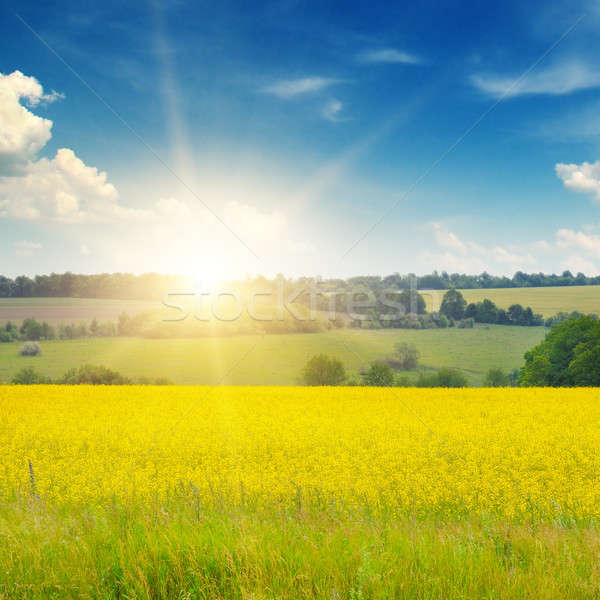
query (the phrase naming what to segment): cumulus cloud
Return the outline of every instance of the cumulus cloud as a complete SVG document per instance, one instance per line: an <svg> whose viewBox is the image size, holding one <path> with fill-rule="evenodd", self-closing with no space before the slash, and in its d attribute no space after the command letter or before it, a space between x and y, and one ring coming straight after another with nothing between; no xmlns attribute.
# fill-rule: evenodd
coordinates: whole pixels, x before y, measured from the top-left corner
<svg viewBox="0 0 600 600"><path fill-rule="evenodd" d="M565 187L578 192L589 193L594 195L596 201L600 202L600 161L593 163L584 162L579 165L575 164L568 164L560 163L556 164L555 169L557 176L562 180Z"/></svg>
<svg viewBox="0 0 600 600"><path fill-rule="evenodd" d="M403 51L392 48L384 48L382 49L364 51L358 55L358 61L361 63L377 63L382 64L386 63L413 64L417 64L421 62L421 59L413 55Z"/></svg>
<svg viewBox="0 0 600 600"><path fill-rule="evenodd" d="M150 211L127 208L119 205L117 189L108 182L106 173L85 165L70 149L63 148L58 150L52 161L45 158L29 163L25 175L0 178L0 213L14 218L31 220L42 219L66 223L73 223L89 221L106 222L123 219L152 216Z"/></svg>
<svg viewBox="0 0 600 600"><path fill-rule="evenodd" d="M288 80L279 80L264 88L262 91L276 96L283 99L291 99L300 96L312 94L322 90L338 82L336 79L320 77L308 77Z"/></svg>
<svg viewBox="0 0 600 600"><path fill-rule="evenodd" d="M559 248L576 248L591 253L600 259L600 235L588 234L580 231L578 232L568 229L560 229L557 233L557 244Z"/></svg>
<svg viewBox="0 0 600 600"><path fill-rule="evenodd" d="M30 108L53 101L63 96L55 92L45 94L42 86L34 77L26 76L18 70L8 75L0 74L0 216L31 220L41 219L64 223L97 222L155 218L176 211L181 215L184 211L184 205L172 199L159 201L155 210L142 210L124 207L120 204L118 191L107 179L106 173L85 164L70 148L60 148L53 159L42 158L35 160L38 153L51 137L52 121L39 117L26 108L21 102L25 102Z"/></svg>
<svg viewBox="0 0 600 600"><path fill-rule="evenodd" d="M517 83L520 74L509 76L494 74L473 74L470 79L471 84L486 94L495 97L514 97L526 95L566 95L580 90L598 87L600 86L600 71L579 60L571 60L553 64L546 68L537 68Z"/></svg>
<svg viewBox="0 0 600 600"><path fill-rule="evenodd" d="M22 105L20 101L25 101L31 108L42 102L50 102L60 96L54 92L49 95L45 95L42 87L34 77L25 76L19 70L7 75L0 73L0 175L11 174L26 165L29 160L33 159L51 137L52 121L37 116Z"/></svg>

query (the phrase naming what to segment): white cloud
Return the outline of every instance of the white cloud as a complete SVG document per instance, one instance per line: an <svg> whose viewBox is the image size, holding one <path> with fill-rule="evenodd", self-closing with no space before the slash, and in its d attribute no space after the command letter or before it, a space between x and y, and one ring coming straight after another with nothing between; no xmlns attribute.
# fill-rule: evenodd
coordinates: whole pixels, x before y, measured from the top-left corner
<svg viewBox="0 0 600 600"><path fill-rule="evenodd" d="M493 249L493 254L496 261L501 264L510 266L516 270L525 270L526 266L534 265L536 262L535 258L530 253L524 254L524 255L509 251L502 247L498 246Z"/></svg>
<svg viewBox="0 0 600 600"><path fill-rule="evenodd" d="M578 192L589 193L594 194L596 200L600 202L600 161L593 163L584 162L579 165L575 164L568 164L560 163L556 164L555 169L557 176L562 180L565 187Z"/></svg>
<svg viewBox="0 0 600 600"><path fill-rule="evenodd" d="M35 78L26 76L19 71L15 71L8 75L0 74L0 175L13 173L24 165L35 156L51 137L52 121L36 116L21 104L21 100L25 100L30 107L36 106L42 101L50 102L60 96L54 92L49 95L44 95L43 88Z"/></svg>
<svg viewBox="0 0 600 600"><path fill-rule="evenodd" d="M382 49L365 51L358 55L359 62L364 63L389 63L412 64L417 64L421 62L421 59L409 53L392 48L386 48Z"/></svg>
<svg viewBox="0 0 600 600"><path fill-rule="evenodd" d="M150 210L141 210L124 207L120 204L117 190L107 179L107 174L85 164L70 148L60 148L53 159L42 158L35 160L37 154L51 137L52 121L36 116L21 104L22 99L31 107L63 97L55 92L45 95L41 84L33 77L25 76L19 70L8 75L0 74L0 216L31 220L39 219L67 223L75 223L91 221L108 222L129 219L139 219L156 218L157 212ZM174 209L173 200L161 205L159 200L158 209Z"/></svg>
<svg viewBox="0 0 600 600"><path fill-rule="evenodd" d="M580 90L600 87L600 70L591 67L579 60L572 60L554 64L545 69L541 68L535 69L517 84L520 74L513 76L507 76L495 74L475 74L470 77L471 84L483 92L494 97L513 97L525 95L566 95Z"/></svg>
<svg viewBox="0 0 600 600"><path fill-rule="evenodd" d="M311 94L322 90L338 82L338 80L329 78L319 77L308 77L296 79L277 81L263 89L264 92L275 95L283 99L290 99L298 96Z"/></svg>
<svg viewBox="0 0 600 600"><path fill-rule="evenodd" d="M438 223L433 223L434 238L439 246L459 253L460 254L465 255L468 250L466 245L453 233L446 230Z"/></svg>
<svg viewBox="0 0 600 600"><path fill-rule="evenodd" d="M333 99L326 103L322 110L322 116L326 119L332 122L339 122L345 120L340 114L343 109L343 103L336 99Z"/></svg>
<svg viewBox="0 0 600 600"><path fill-rule="evenodd" d="M600 235L589 235L580 231L576 232L568 229L560 229L557 233L557 246L560 248L577 248L586 251L599 258L600 258Z"/></svg>
<svg viewBox="0 0 600 600"><path fill-rule="evenodd" d="M456 272L479 273L486 271L496 273L511 274L518 270L523 270L536 264L536 259L528 252L523 252L498 246L487 248L475 242L462 240L455 234L438 223L433 223L432 227L435 243L444 251L440 253L428 252L423 255L430 268L439 269Z"/></svg>
<svg viewBox="0 0 600 600"><path fill-rule="evenodd" d="M51 160L44 158L29 164L24 175L0 178L0 213L14 218L32 220L41 219L67 223L73 223L89 221L106 222L125 219L153 216L151 211L127 208L119 205L117 189L108 182L106 173L85 165L70 149L63 148L58 150L55 157Z"/></svg>
<svg viewBox="0 0 600 600"><path fill-rule="evenodd" d="M155 208L158 214L165 217L179 218L180 217L186 217L190 216L191 212L189 207L186 203L171 197L169 198L160 198L155 204Z"/></svg>
<svg viewBox="0 0 600 600"><path fill-rule="evenodd" d="M13 242L13 246L15 249L15 254L18 256L29 256L33 255L34 251L42 248L42 244L36 242L24 241Z"/></svg>
<svg viewBox="0 0 600 600"><path fill-rule="evenodd" d="M596 264L589 260L577 255L571 255L560 263L561 270L568 270L575 274L581 272L588 276L597 276L600 272Z"/></svg>

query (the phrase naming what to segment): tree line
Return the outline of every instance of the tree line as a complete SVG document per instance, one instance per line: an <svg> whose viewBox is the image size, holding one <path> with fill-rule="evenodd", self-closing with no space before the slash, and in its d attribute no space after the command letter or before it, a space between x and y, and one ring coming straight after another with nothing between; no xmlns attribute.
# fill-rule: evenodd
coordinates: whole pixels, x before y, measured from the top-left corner
<svg viewBox="0 0 600 600"><path fill-rule="evenodd" d="M163 298L166 292L190 288L190 280L187 276L152 273L137 275L129 273L78 274L67 272L32 276L20 275L13 279L0 274L0 297L68 297L154 300ZM316 278L320 287L325 290L364 287L372 291L387 289L397 290L412 289L476 289L591 285L600 285L600 276L589 277L580 272L575 275L567 270L558 275L554 274L516 272L512 277L490 275L486 272L476 275L442 272L435 271L431 274L421 275L396 273L385 276L361 276L344 279L326 279ZM241 283L252 286L274 285L276 280L283 278L286 283L297 285L314 284L315 278L285 279L281 274L271 280L261 276L250 278Z"/></svg>

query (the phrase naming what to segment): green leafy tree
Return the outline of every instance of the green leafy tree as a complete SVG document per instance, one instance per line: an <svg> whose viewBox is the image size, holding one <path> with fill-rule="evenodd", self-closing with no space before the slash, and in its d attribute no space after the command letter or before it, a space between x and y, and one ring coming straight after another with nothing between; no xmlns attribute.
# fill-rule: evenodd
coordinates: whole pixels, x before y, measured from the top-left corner
<svg viewBox="0 0 600 600"><path fill-rule="evenodd" d="M510 380L508 375L504 373L503 369L497 368L490 368L487 373L484 382L484 386L489 387L508 387L510 384Z"/></svg>
<svg viewBox="0 0 600 600"><path fill-rule="evenodd" d="M371 386L376 386L389 387L394 385L394 373L391 367L387 364L379 362L373 362L367 372L362 375L364 385Z"/></svg>
<svg viewBox="0 0 600 600"><path fill-rule="evenodd" d="M301 382L306 385L319 386L334 386L342 384L346 377L345 369L341 361L337 359L323 354L319 354L310 358L304 367L301 374Z"/></svg>
<svg viewBox="0 0 600 600"><path fill-rule="evenodd" d="M462 319L467 305L467 303L460 291L454 289L450 289L445 294L442 301L440 309L440 313L448 318L458 320Z"/></svg>
<svg viewBox="0 0 600 600"><path fill-rule="evenodd" d="M581 316L564 321L553 326L547 334L544 340L525 354L525 364L521 371L518 385L525 386L600 386L600 324L595 316Z"/></svg>

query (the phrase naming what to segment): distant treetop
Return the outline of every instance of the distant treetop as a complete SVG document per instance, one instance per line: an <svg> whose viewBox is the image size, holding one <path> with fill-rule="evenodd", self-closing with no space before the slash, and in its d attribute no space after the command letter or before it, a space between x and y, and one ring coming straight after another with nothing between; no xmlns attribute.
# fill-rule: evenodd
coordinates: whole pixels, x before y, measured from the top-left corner
<svg viewBox="0 0 600 600"><path fill-rule="evenodd" d="M22 275L13 279L0 275L0 297L74 297L128 299L159 299L168 291L183 289L189 284L186 276L149 273L138 275L126 273L105 273L86 275L67 272L61 274L37 275L32 278ZM346 279L328 279L314 278L284 279L287 285L299 285L312 284L316 279L323 289L341 289L360 286L373 290L391 289L406 290L416 286L417 290L434 289L468 289L600 285L600 276L589 277L581 273L573 274L568 270L559 275L553 274L515 272L512 278L491 275L485 272L479 275L470 275L435 271L431 274L419 276L413 274L403 275L396 273L384 277L375 275L353 277ZM255 285L275 284L275 280L268 280L261 275L253 279L235 282L239 285Z"/></svg>

